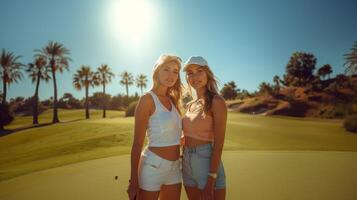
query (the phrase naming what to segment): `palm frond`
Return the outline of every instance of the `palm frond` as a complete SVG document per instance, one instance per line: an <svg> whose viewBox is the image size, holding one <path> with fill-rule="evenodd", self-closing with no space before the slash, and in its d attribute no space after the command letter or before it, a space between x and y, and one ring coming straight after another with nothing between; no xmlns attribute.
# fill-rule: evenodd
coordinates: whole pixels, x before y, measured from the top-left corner
<svg viewBox="0 0 357 200"><path fill-rule="evenodd" d="M102 84L100 85L106 84L111 82L113 77L115 77L115 74L111 72L111 68L106 64L102 64L97 70L95 73L95 75L97 79L98 84Z"/></svg>
<svg viewBox="0 0 357 200"><path fill-rule="evenodd" d="M345 73L348 74L353 75L357 74L357 41L356 41L351 49L349 53L344 54L344 57L346 61L343 66L345 67Z"/></svg>

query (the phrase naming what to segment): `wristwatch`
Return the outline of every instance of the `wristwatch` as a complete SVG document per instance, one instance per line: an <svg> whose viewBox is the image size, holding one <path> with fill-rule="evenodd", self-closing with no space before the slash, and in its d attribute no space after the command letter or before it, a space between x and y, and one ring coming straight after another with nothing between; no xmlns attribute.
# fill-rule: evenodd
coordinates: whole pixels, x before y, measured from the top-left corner
<svg viewBox="0 0 357 200"><path fill-rule="evenodd" d="M214 179L218 178L217 177L217 173L208 173L208 176L212 177Z"/></svg>

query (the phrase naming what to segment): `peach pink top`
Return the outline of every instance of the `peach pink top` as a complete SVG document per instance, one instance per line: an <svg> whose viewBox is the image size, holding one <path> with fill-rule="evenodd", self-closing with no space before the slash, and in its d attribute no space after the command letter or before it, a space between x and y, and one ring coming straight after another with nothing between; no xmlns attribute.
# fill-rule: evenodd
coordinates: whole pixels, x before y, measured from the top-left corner
<svg viewBox="0 0 357 200"><path fill-rule="evenodd" d="M185 137L190 137L201 140L208 141L212 141L213 143L213 135L214 131L213 122L213 117L204 113L203 109L203 105L201 102L201 105L191 110L192 104L189 104L188 107L187 111L182 120L183 133Z"/></svg>

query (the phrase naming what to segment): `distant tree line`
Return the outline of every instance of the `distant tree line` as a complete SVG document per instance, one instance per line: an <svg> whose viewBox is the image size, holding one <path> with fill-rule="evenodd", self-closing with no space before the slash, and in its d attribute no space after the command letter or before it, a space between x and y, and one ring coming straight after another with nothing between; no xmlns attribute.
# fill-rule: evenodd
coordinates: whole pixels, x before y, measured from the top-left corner
<svg viewBox="0 0 357 200"><path fill-rule="evenodd" d="M69 63L71 62L70 51L62 43L51 41L41 49L36 49L33 62L26 64L20 62L21 56L17 56L13 52L2 50L0 58L0 75L3 88L0 94L0 130L3 130L4 125L11 123L13 119L11 107L7 101L7 92L10 85L17 82L21 81L23 77L23 72L26 72L35 85L33 97L20 101L20 99L14 100L15 104L32 105L33 124L38 124L38 114L46 107L53 107L53 117L52 122L57 123L60 121L58 115L58 108L85 108L85 117L89 119L89 107L101 108L103 111L103 118L106 118L106 109L121 109L126 107L138 98L137 94L133 96L129 96L129 87L135 83L142 93L147 83L147 79L145 75L139 74L135 80L131 73L125 71L119 75L121 79L119 83L125 86L126 96L118 95L112 97L106 94L106 86L115 76L107 64L103 64L94 71L90 66L82 65L80 69L73 75L73 87L79 90L84 89L85 95L84 100L75 99L70 93L66 93L61 99L58 99L57 74L65 71L69 71ZM287 87L291 86L302 87L306 87L313 90L325 90L331 92L338 92L341 87L353 88L355 92L357 87L351 84L351 77L357 76L357 43L356 41L350 51L344 55L346 61L344 64L345 70L345 74L340 74L333 78L329 78L333 68L328 64L322 66L314 73L316 65L316 59L313 54L304 52L294 52L285 68L286 72L282 79L278 76L273 77L274 85L264 82L261 83L257 92L249 93L247 90L239 89L234 81L224 84L221 93L225 99L241 99L259 94L278 94L281 87ZM53 87L53 98L39 102L39 87L42 82L46 83L52 80ZM102 85L103 89L101 93L96 93L91 97L89 94L89 88ZM19 105L15 111L22 110Z"/></svg>
<svg viewBox="0 0 357 200"><path fill-rule="evenodd" d="M313 54L304 52L294 52L291 56L289 61L285 67L285 73L282 78L276 75L273 78L273 84L262 82L259 86L257 92L248 93L248 91L239 89L234 81L230 81L224 85L220 92L226 100L241 99L254 96L257 94L269 94L271 95L278 94L281 87L305 87L312 90L321 91L323 90L328 92L335 93L342 88L353 88L357 93L357 87L351 83L351 78L357 76L357 43L356 41L350 51L344 55L346 61L344 64L345 70L345 74L339 74L332 78L330 76L333 72L331 65L327 64L323 65L315 72L317 59Z"/></svg>
<svg viewBox="0 0 357 200"><path fill-rule="evenodd" d="M107 109L112 110L124 110L128 107L130 103L139 99L139 95L136 93L133 95L128 97L124 94L120 94L113 96L106 94L104 97L102 92L96 92L92 94L94 95L88 97L89 105L90 109L102 109L104 104L107 105ZM14 113L17 114L29 116L33 116L33 98L31 97L25 98L20 96L15 98L11 98L8 103ZM66 93L61 97L59 98L58 103L58 108L67 109L85 109L85 98L79 99L75 98L71 93ZM48 109L53 107L53 97L49 98L39 102L39 114Z"/></svg>
<svg viewBox="0 0 357 200"><path fill-rule="evenodd" d="M40 49L36 49L33 62L26 64L20 62L21 57L3 49L0 58L0 74L2 86L3 86L0 97L1 102L0 107L1 116L0 117L0 130L4 130L4 125L11 123L13 117L11 111L21 112L26 109L28 114L30 109L33 116L33 124L39 124L38 115L44 108L49 107L53 108L53 115L52 122L57 123L60 121L58 115L58 108L85 108L85 117L89 119L89 108L94 105L98 108L103 109L103 118L106 118L106 109L124 109L133 101L138 100L138 93L131 97L129 94L129 87L135 83L143 94L143 88L147 87L147 77L143 74L139 74L135 80L133 75L126 71L120 74L120 84L125 86L126 92L126 96L120 94L112 97L106 94L106 87L115 76L111 69L106 63L94 70L90 66L82 65L73 76L73 85L75 89L80 90L84 89L85 93L84 100L75 99L70 93L65 93L61 99L58 99L57 74L69 70L71 59L69 56L70 52L64 45L58 42L50 41L47 45ZM20 97L12 100L10 104L7 101L7 92L10 85L18 82L23 79L23 72L27 73L35 85L33 96L27 99ZM53 98L39 102L39 89L42 82L47 83L52 80L53 86ZM89 94L89 88L98 86L102 86L102 92L95 94L91 98ZM11 106L15 106L12 110ZM31 109L26 108L31 107Z"/></svg>

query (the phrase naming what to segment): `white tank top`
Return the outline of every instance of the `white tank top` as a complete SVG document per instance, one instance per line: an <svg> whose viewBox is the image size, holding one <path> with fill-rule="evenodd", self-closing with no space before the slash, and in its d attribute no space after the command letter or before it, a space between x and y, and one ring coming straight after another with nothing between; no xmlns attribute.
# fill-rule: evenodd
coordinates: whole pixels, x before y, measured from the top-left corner
<svg viewBox="0 0 357 200"><path fill-rule="evenodd" d="M149 121L148 128L146 134L148 138L148 146L155 147L159 147L176 145L180 144L180 140L182 132L182 123L181 118L177 110L170 100L171 106L171 111L164 107L157 96L154 92L150 91L152 97L155 104L155 112L150 116Z"/></svg>

